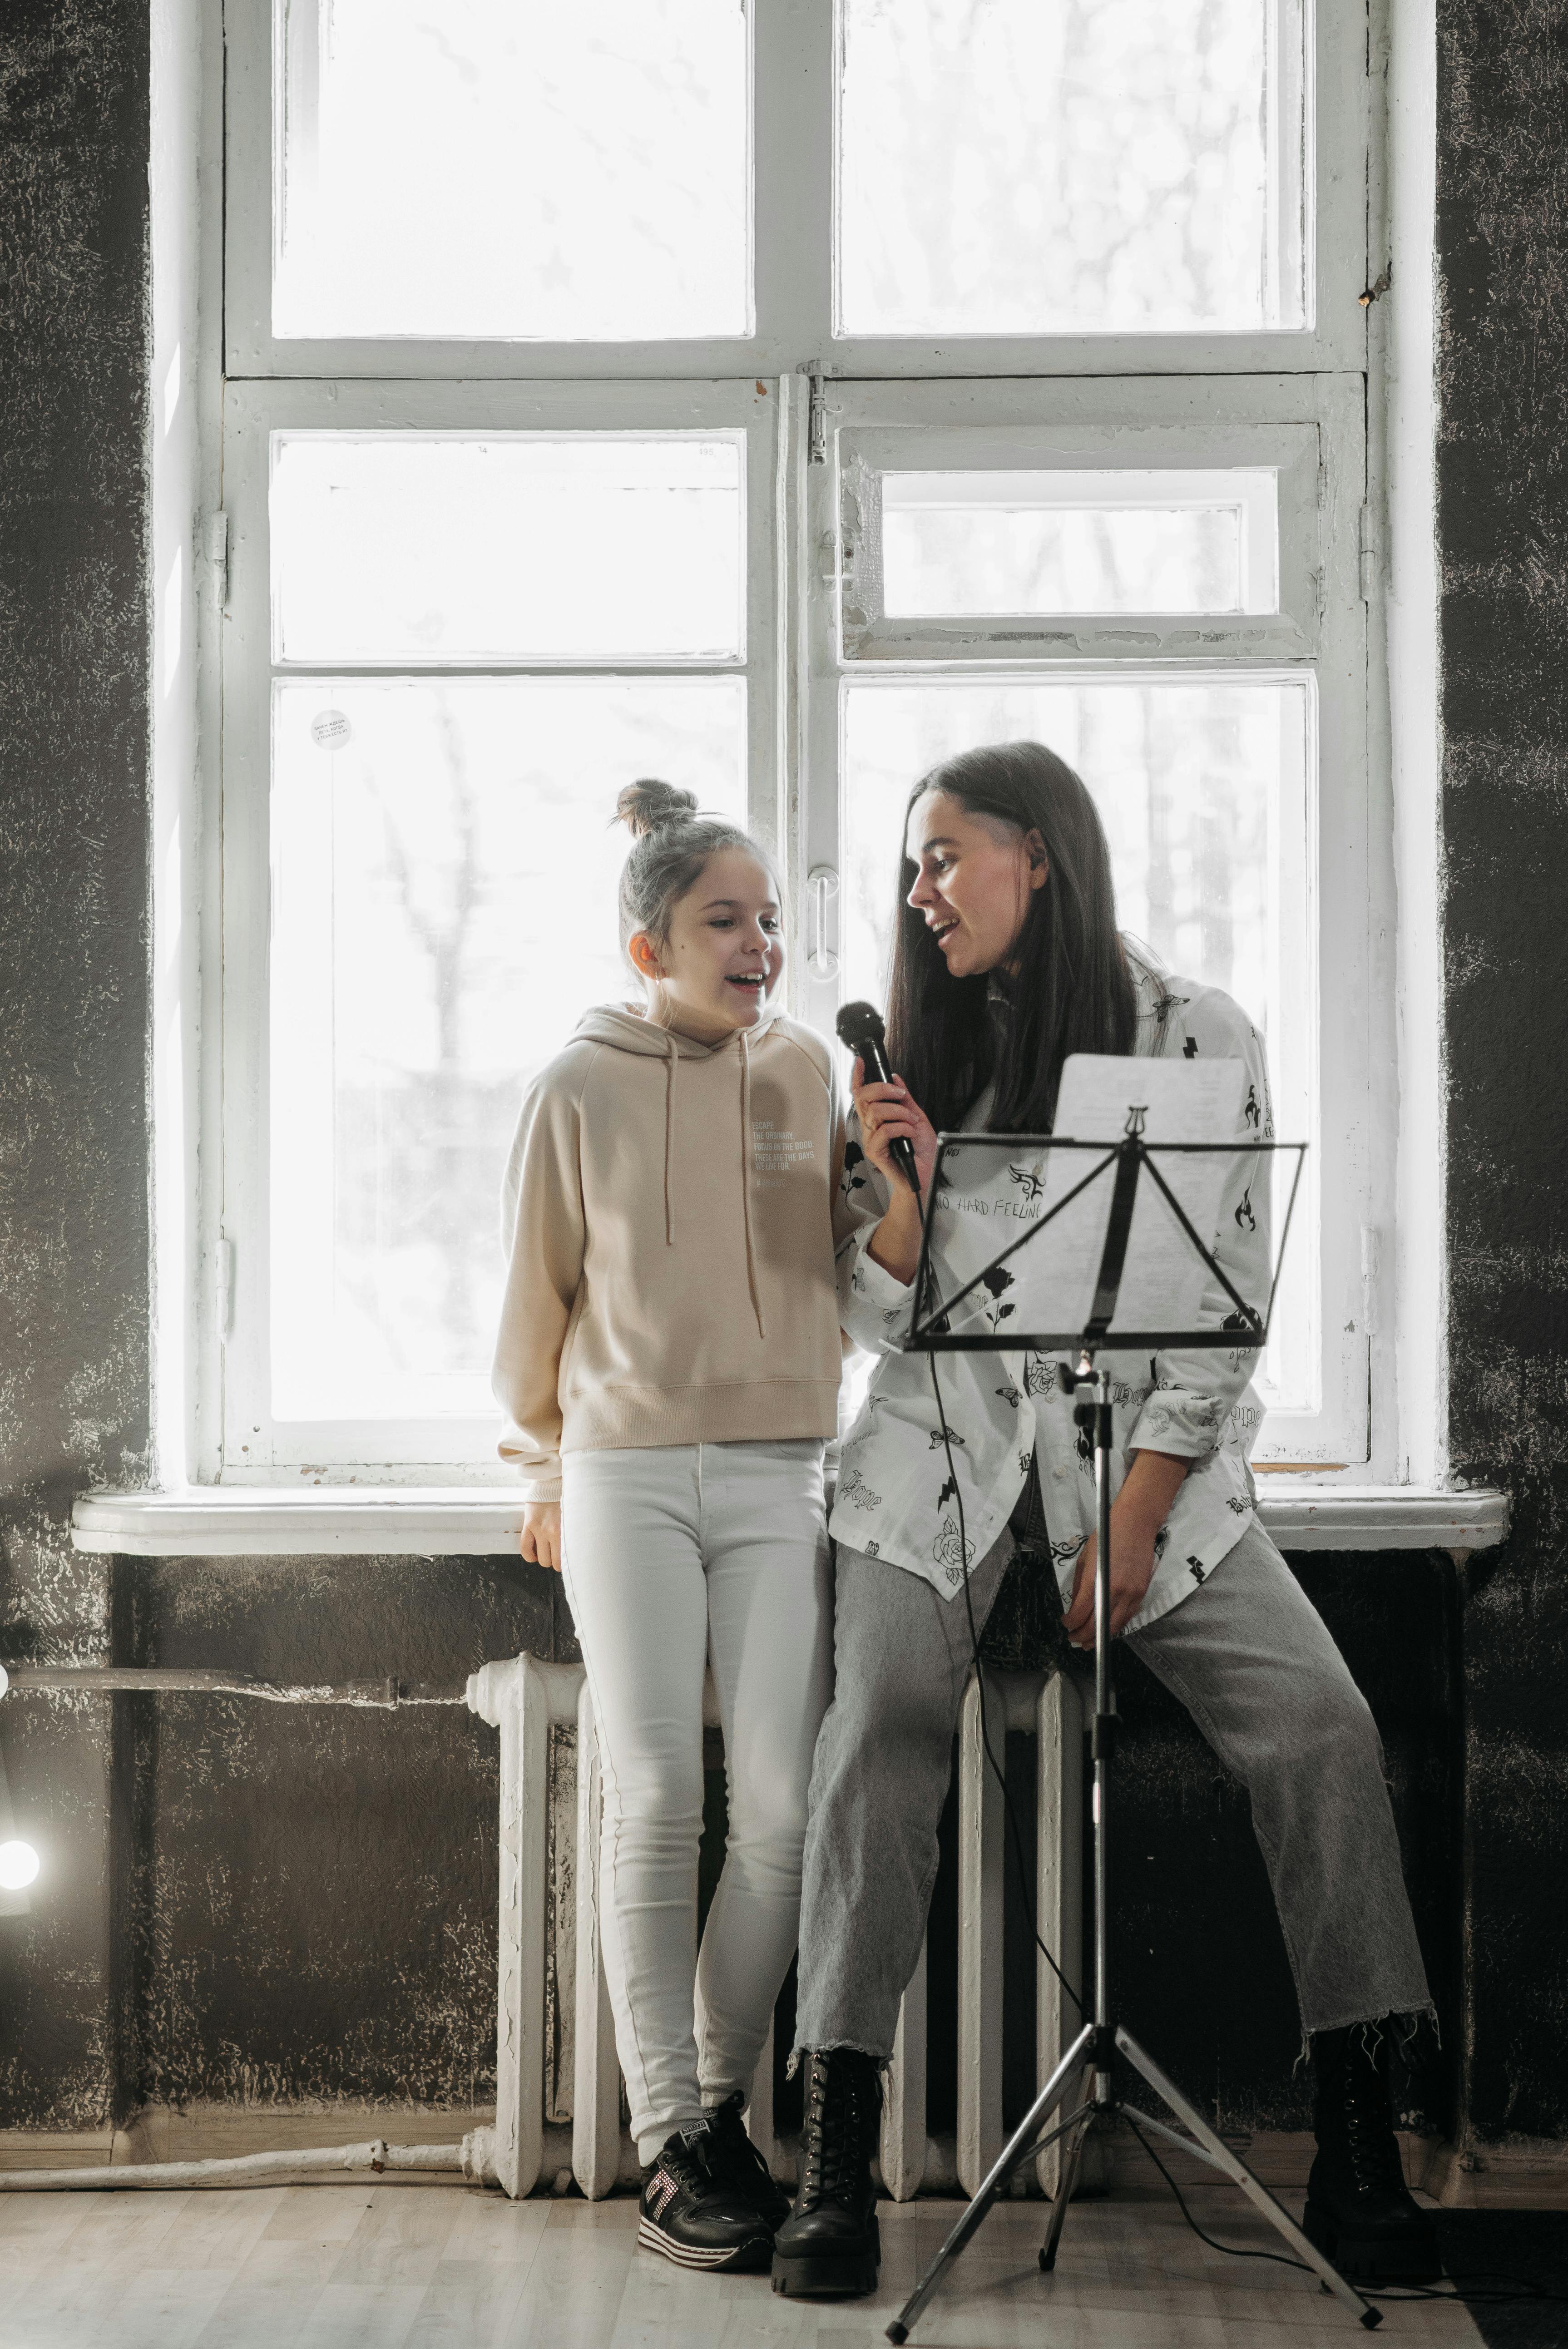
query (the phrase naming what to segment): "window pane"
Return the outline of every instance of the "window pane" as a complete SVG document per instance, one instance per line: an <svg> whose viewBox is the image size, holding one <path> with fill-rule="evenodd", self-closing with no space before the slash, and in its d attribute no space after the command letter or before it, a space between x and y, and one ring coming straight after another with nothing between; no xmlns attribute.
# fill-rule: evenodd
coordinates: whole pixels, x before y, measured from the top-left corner
<svg viewBox="0 0 1568 2349"><path fill-rule="evenodd" d="M998 334L1252 330L1303 326L1303 7L1298 0L842 0L840 271L843 332Z"/></svg>
<svg viewBox="0 0 1568 2349"><path fill-rule="evenodd" d="M488 1376L499 1294L498 1185L524 1083L566 1040L586 1005L633 993L618 948L615 890L628 837L608 824L618 790L639 774L660 774L695 789L703 803L744 819L745 700L741 680L290 680L275 686L271 1102L273 1410L282 1420L492 1414Z"/></svg>
<svg viewBox="0 0 1568 2349"><path fill-rule="evenodd" d="M884 1001L905 806L912 782L938 761L981 743L1029 739L1048 744L1084 777L1110 838L1121 926L1147 942L1176 975L1226 989L1252 1018L1267 1040L1279 1138L1308 1139L1313 1010L1306 878L1307 789L1314 719L1310 681L1278 678L1171 683L1135 678L887 685L856 682L844 687L843 994ZM1262 1385L1269 1402L1316 1407L1311 1204L1300 1202L1280 1291L1277 1341L1269 1348Z"/></svg>
<svg viewBox="0 0 1568 2349"><path fill-rule="evenodd" d="M273 326L279 336L627 339L742 335L750 331L748 17L732 0L273 0L282 21Z"/></svg>
<svg viewBox="0 0 1568 2349"><path fill-rule="evenodd" d="M1110 472L1081 471L888 473L882 477L884 609L886 616L1269 612L1278 609L1276 483L1273 472Z"/></svg>
<svg viewBox="0 0 1568 2349"><path fill-rule="evenodd" d="M396 434L283 433L274 435L271 501L275 657L287 660L394 662L501 659L580 661L725 658L743 653L744 534L742 442L740 438Z"/></svg>

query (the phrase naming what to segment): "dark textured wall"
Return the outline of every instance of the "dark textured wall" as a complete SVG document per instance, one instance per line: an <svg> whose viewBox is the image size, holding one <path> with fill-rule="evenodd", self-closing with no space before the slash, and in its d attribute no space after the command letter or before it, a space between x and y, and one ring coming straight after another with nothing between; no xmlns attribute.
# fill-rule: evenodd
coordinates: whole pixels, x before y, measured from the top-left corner
<svg viewBox="0 0 1568 2349"><path fill-rule="evenodd" d="M139 1696L127 1702L134 1713L129 1952L134 1971L123 2086L131 2102L285 2102L305 2096L470 2106L494 2099L498 1739L463 1706L376 1712L211 1697ZM117 1561L117 1647L124 1661L225 1666L283 1682L394 1677L457 1688L483 1661L520 1651L575 1653L557 1578L513 1558Z"/></svg>
<svg viewBox="0 0 1568 2349"><path fill-rule="evenodd" d="M1471 1986L1464 2044L1469 2116L1477 2132L1568 2136L1568 1188L1562 1064L1568 977L1568 6L1561 0L1459 5L1438 0L1438 505L1446 866L1451 1443L1461 1473L1505 1486L1514 1498L1514 1533L1506 1551L1478 1557L1465 1578L1463 1642L1466 1715L1466 1932Z"/></svg>
<svg viewBox="0 0 1568 2349"><path fill-rule="evenodd" d="M109 1604L103 1563L72 1557L66 1530L71 1497L89 1479L135 1479L148 1444L147 1141L147 785L149 616L146 570L148 20L140 0L12 0L0 22L0 1654L101 1654ZM26 1927L0 1923L0 2121L101 2119L113 2094L122 2002L110 1917L111 1706L5 1707L0 1738L20 1822L47 1851L55 1890Z"/></svg>

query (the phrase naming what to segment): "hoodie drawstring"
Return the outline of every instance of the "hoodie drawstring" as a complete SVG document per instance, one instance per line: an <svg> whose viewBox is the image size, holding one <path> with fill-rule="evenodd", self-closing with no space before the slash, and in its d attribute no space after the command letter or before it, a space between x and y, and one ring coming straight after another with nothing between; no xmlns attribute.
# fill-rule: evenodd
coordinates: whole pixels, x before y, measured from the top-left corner
<svg viewBox="0 0 1568 2349"><path fill-rule="evenodd" d="M753 1149L749 1034L742 1030L740 1033L741 1064L742 1176L743 1214L749 1288L760 1337L766 1338L765 1323L760 1301L754 1256L751 1199Z"/></svg>
<svg viewBox="0 0 1568 2349"><path fill-rule="evenodd" d="M677 1064L679 1053L675 1034L668 1029L665 1032L668 1048L666 1108L666 1129L664 1160L664 1196L667 1247L674 1246L671 1173L674 1125L674 1104Z"/></svg>

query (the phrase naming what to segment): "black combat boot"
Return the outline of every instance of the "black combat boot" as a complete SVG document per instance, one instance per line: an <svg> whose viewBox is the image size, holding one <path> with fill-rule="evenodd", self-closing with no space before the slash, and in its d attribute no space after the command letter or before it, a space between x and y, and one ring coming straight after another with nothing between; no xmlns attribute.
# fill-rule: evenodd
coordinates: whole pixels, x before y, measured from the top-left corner
<svg viewBox="0 0 1568 2349"><path fill-rule="evenodd" d="M643 2175L639 2227L639 2244L685 2267L723 2272L761 2272L770 2264L774 2230L762 2219L753 2199L737 2191L724 2176L722 2154L715 2146L713 2129L705 2122L674 2131Z"/></svg>
<svg viewBox="0 0 1568 2349"><path fill-rule="evenodd" d="M743 2095L737 2089L726 2101L708 2113L711 2168L716 2179L753 2206L773 2235L789 2216L790 2198L774 2181L764 2158L747 2135L742 2122Z"/></svg>
<svg viewBox="0 0 1568 2349"><path fill-rule="evenodd" d="M877 2140L881 2104L880 2070L874 2059L857 2050L843 2047L810 2053L805 2087L802 2179L794 2205L775 2240L772 2271L773 2290L785 2295L834 2297L869 2294L877 2286L880 2246L870 2165Z"/></svg>
<svg viewBox="0 0 1568 2349"><path fill-rule="evenodd" d="M1313 2034L1312 2045L1316 2078L1314 2128L1318 2149L1309 2178L1303 2230L1310 2240L1353 2282L1423 2283L1443 2275L1436 2227L1407 2190L1393 2127L1388 2070L1389 2037L1387 2023L1373 2022Z"/></svg>

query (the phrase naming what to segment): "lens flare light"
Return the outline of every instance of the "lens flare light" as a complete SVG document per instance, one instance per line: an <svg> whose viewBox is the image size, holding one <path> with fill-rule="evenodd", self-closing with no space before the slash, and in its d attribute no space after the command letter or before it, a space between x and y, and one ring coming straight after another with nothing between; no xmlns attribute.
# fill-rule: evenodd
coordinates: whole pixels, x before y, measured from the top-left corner
<svg viewBox="0 0 1568 2349"><path fill-rule="evenodd" d="M38 1876L40 1864L37 1853L31 1846L18 1839L0 1843L0 1890L19 1891L32 1884Z"/></svg>

